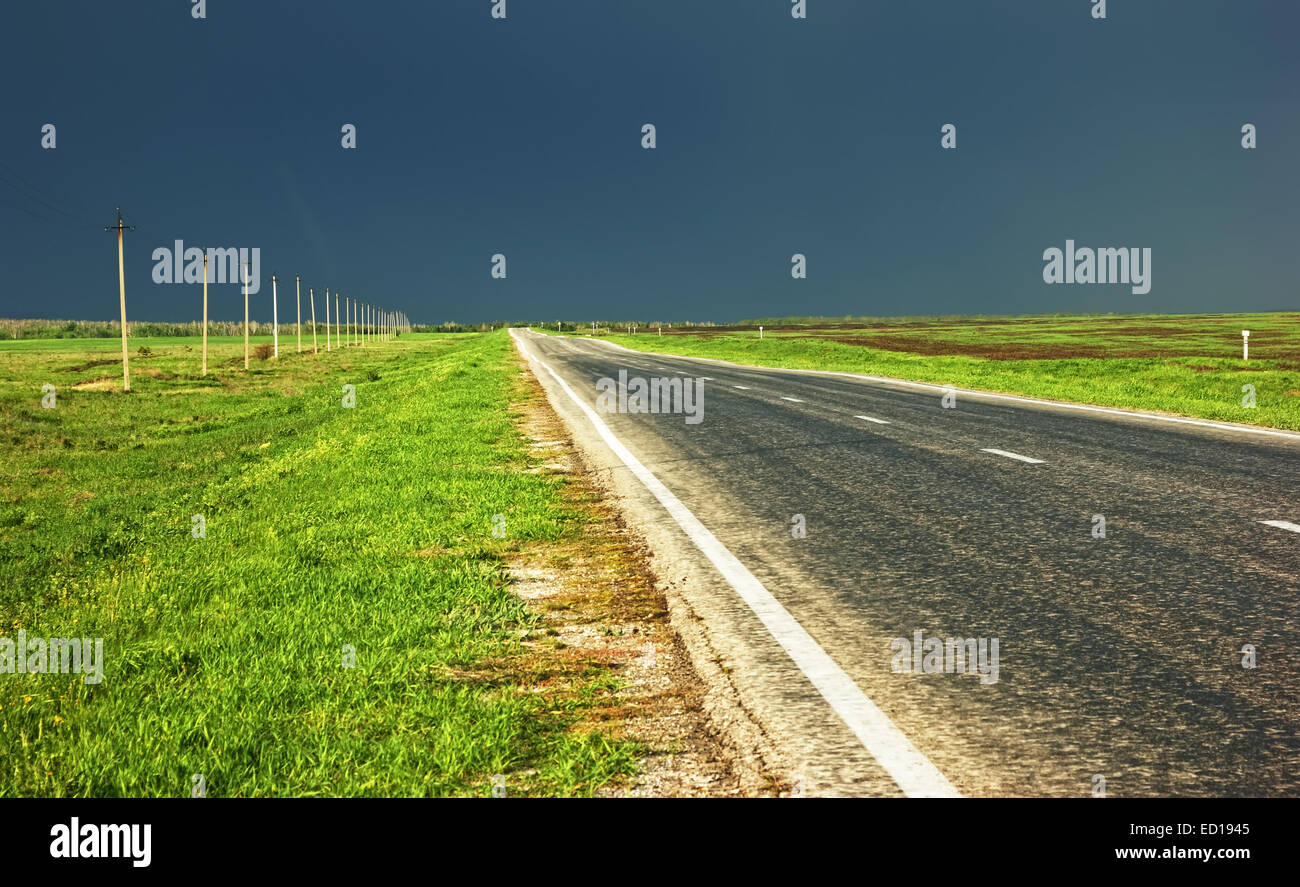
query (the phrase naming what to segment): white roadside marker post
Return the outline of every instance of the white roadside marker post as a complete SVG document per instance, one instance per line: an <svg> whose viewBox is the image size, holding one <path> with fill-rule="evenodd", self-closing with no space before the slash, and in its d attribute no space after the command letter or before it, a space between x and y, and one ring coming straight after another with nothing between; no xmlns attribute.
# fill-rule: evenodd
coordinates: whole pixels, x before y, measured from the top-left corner
<svg viewBox="0 0 1300 887"><path fill-rule="evenodd" d="M1243 343L1243 361L1248 361L1248 338L1251 331L1243 329L1242 331Z"/></svg>
<svg viewBox="0 0 1300 887"><path fill-rule="evenodd" d="M301 310L300 287L300 275L295 275L297 314L297 322L296 326L297 332L297 350L299 354L302 351L301 334Z"/></svg>
<svg viewBox="0 0 1300 887"><path fill-rule="evenodd" d="M761 325L759 326L760 340L764 339L763 338L763 326Z"/></svg>

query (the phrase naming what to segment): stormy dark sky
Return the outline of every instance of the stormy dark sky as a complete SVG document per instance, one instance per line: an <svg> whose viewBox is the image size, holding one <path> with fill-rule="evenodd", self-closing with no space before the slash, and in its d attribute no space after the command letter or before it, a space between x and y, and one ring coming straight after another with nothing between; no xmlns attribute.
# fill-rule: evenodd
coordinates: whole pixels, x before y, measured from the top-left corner
<svg viewBox="0 0 1300 887"><path fill-rule="evenodd" d="M127 223L128 316L137 320L195 320L201 287L153 282L156 247L259 247L262 270L407 311L416 322L568 319L733 320L758 316L1280 310L1300 305L1300 51L1300 6L1290 0L1109 0L1105 21L1092 18L1092 0L806 0L807 19L792 19L789 0L507 0L505 20L492 18L493 0L346 3L208 0L205 20L193 19L190 2L10 2L0 11L0 72L6 85L0 144L0 226L4 272L0 316L114 319L118 312L113 209L121 204ZM1151 290L1140 296L1124 285L1045 285L1043 251L1070 239L1080 246L1151 248ZM243 313L237 283L212 289L214 320ZM262 286L253 313L270 319L270 286ZM957 149L941 149L941 126L957 126ZM807 256L807 279L791 278L792 254ZM1241 148L1243 124L1257 126L1258 148ZM657 148L641 148L643 123L657 127ZM507 256L507 279L490 276L495 253ZM340 146L346 123L358 128L355 151ZM41 147L44 124L56 125L56 148Z"/></svg>

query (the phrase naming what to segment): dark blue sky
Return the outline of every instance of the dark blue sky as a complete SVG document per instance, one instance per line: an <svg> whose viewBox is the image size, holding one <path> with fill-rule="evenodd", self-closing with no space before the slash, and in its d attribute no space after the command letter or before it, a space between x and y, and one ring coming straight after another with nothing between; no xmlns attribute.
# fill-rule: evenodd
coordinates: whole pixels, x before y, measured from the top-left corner
<svg viewBox="0 0 1300 887"><path fill-rule="evenodd" d="M201 287L152 283L153 249L183 238L187 246L261 247L263 270L405 310L418 322L536 319L728 320L777 315L1283 310L1300 306L1300 5L1292 0L1109 0L1106 21L1091 19L1091 0L807 0L808 19L792 20L789 0L507 0L507 20L491 19L492 0L346 3L208 0L206 21L192 19L188 0L11 2L0 13L0 72L6 85L0 145L0 227L4 273L0 317L116 318L115 241L103 229L120 203L127 221L127 297L131 319L192 320L201 316ZM1152 291L1139 297L1126 286L1044 285L1042 251L1070 238L1083 246L1152 248ZM214 320L241 316L238 285L212 288ZM958 125L958 149L940 150L940 126ZM270 320L270 285L254 299L254 317ZM790 255L808 255L808 279L791 279ZM507 255L509 279L491 279L490 257ZM1256 124L1260 147L1242 150L1240 127ZM357 150L340 148L342 124L358 126ZM644 122L658 127L657 149L639 147ZM41 149L42 124L57 125L57 148Z"/></svg>

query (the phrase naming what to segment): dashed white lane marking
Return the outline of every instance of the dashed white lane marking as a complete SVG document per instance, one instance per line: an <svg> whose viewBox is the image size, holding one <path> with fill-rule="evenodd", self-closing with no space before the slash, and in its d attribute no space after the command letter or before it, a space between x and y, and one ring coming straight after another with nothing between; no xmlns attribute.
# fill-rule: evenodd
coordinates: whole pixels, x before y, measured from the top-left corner
<svg viewBox="0 0 1300 887"><path fill-rule="evenodd" d="M1019 454L995 448L983 448L981 451L1032 464L1044 464L1044 460L1029 457Z"/></svg>
<svg viewBox="0 0 1300 887"><path fill-rule="evenodd" d="M745 386L737 385L733 385L732 387L737 389L744 390L751 390L749 387Z"/></svg>
<svg viewBox="0 0 1300 887"><path fill-rule="evenodd" d="M806 402L796 398L786 396L782 396L781 399L792 402L801 403Z"/></svg>
<svg viewBox="0 0 1300 887"><path fill-rule="evenodd" d="M889 421L864 415L855 415L855 418L879 424L890 424Z"/></svg>
<svg viewBox="0 0 1300 887"><path fill-rule="evenodd" d="M822 696L903 791L910 797L960 797L954 786L814 640L802 626L764 586L660 480L635 457L600 418L547 363L533 356L512 330L512 335L524 356L544 369L585 415L610 449L670 514L696 546L730 584Z"/></svg>
<svg viewBox="0 0 1300 887"><path fill-rule="evenodd" d="M1260 523L1270 526L1290 531L1296 533L1300 533L1300 525L1291 522L1279 520L1261 520Z"/></svg>

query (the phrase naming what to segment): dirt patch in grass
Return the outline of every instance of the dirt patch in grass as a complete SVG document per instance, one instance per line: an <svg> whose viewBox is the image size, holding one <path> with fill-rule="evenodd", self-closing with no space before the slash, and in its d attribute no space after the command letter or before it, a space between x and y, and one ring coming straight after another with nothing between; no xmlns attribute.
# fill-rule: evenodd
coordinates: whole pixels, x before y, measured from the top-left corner
<svg viewBox="0 0 1300 887"><path fill-rule="evenodd" d="M782 339L809 339L926 356L967 356L993 360L1031 360L1210 357L1221 352L1226 356L1240 352L1240 335L1204 318L1188 317L1169 323L1109 323L1103 319L1082 325L1051 316L1039 318L948 320L941 319L879 323L837 323L764 325L765 333L782 333ZM1277 369L1300 369L1300 329L1253 330L1251 338L1252 358L1277 361ZM757 332L757 325L742 324L720 327L665 329L663 334L707 339L733 334ZM987 327L996 339L989 341L953 341L944 334L977 332ZM1093 339L1088 343L1034 341L1035 337L1052 334ZM1022 341L1008 340L1005 326L1022 327L1026 335ZM1151 347L1142 347L1145 338ZM1295 320L1283 315L1280 320Z"/></svg>
<svg viewBox="0 0 1300 887"><path fill-rule="evenodd" d="M1116 349L1099 346L1072 345L1060 343L1016 343L1012 342L982 343L957 342L897 336L808 336L832 342L928 356L953 355L969 356L992 360L1051 360L1085 358L1150 358L1184 356L1196 356L1203 353L1204 348L1185 351L1148 349Z"/></svg>
<svg viewBox="0 0 1300 887"><path fill-rule="evenodd" d="M122 383L120 378L112 377L100 377L95 379L87 380L77 383L71 386L73 390L82 391L94 390L98 391L107 390L111 390Z"/></svg>
<svg viewBox="0 0 1300 887"><path fill-rule="evenodd" d="M95 360L64 369L63 372L81 372L96 367L121 363L121 358L115 359L107 359Z"/></svg>

